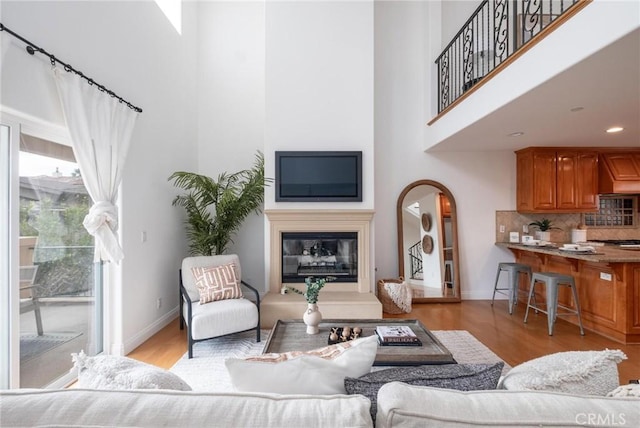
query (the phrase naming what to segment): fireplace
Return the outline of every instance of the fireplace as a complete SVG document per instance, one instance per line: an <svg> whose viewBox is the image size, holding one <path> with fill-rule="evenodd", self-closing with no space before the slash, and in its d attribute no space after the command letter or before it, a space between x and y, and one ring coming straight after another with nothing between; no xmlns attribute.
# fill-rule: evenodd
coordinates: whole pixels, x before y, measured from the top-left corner
<svg viewBox="0 0 640 428"><path fill-rule="evenodd" d="M324 277L331 276L341 282L358 282L358 232L308 232L282 232L282 248L281 279L282 283L302 283L306 277Z"/></svg>
<svg viewBox="0 0 640 428"><path fill-rule="evenodd" d="M327 283L319 296L324 319L373 319L382 318L382 306L373 292L372 243L370 239L370 229L374 211L368 210L277 209L279 210L265 210L269 225L268 244L268 271L269 291L261 300L260 320L262 328L272 328L278 319L298 319L307 307L306 300L295 293L283 293L283 283L302 290L299 285L307 276L335 276L336 280Z"/></svg>

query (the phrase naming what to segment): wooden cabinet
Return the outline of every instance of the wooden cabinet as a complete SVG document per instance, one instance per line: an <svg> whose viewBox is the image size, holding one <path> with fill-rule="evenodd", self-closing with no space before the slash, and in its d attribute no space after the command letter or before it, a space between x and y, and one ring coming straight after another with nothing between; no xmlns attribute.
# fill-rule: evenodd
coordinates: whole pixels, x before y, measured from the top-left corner
<svg viewBox="0 0 640 428"><path fill-rule="evenodd" d="M442 217L451 217L451 205L449 200L444 193L440 193L439 196L440 204L440 208Z"/></svg>
<svg viewBox="0 0 640 428"><path fill-rule="evenodd" d="M640 262L596 262L537 252L533 250L524 250L511 248L517 262L530 265L533 271L544 272L555 272L573 276L575 280L581 307L582 320L585 329L597 332L616 341L627 344L640 344ZM575 309L575 303L570 290L566 287L560 287L558 298L560 304L571 309ZM529 285L527 281L521 280L519 291L519 301L526 306ZM536 287L536 303L546 302L546 292L544 287ZM577 317L573 316L560 317L573 324L577 324Z"/></svg>
<svg viewBox="0 0 640 428"><path fill-rule="evenodd" d="M598 189L598 152L578 149L534 148L528 148L516 152L517 158L517 211L533 213L554 212L560 213L597 211L598 207L597 193Z"/></svg>
<svg viewBox="0 0 640 428"><path fill-rule="evenodd" d="M640 193L640 151L606 153L602 153L600 161L599 180L599 191L602 193Z"/></svg>

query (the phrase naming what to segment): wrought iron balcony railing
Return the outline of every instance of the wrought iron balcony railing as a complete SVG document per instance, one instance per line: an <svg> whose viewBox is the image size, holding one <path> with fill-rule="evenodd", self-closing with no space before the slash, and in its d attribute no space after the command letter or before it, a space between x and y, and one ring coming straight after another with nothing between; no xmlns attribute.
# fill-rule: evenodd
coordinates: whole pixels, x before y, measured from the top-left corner
<svg viewBox="0 0 640 428"><path fill-rule="evenodd" d="M438 75L438 114L444 110L514 54L533 40L548 26L579 3L585 4L590 0L484 0L436 60Z"/></svg>

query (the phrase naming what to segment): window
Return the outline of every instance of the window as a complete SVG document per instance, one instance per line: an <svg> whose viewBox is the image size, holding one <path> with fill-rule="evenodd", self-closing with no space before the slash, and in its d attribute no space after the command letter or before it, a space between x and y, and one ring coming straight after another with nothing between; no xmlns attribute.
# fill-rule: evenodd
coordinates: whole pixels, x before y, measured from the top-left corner
<svg viewBox="0 0 640 428"><path fill-rule="evenodd" d="M600 202L599 212L583 214L583 221L586 226L607 228L614 227L635 227L637 223L636 216L637 208L637 198L634 196L600 196Z"/></svg>

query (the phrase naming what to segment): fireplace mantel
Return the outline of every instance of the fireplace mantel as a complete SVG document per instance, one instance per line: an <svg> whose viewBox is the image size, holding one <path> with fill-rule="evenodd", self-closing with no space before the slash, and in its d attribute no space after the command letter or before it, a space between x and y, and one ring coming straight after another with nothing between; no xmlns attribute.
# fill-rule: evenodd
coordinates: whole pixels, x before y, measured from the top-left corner
<svg viewBox="0 0 640 428"><path fill-rule="evenodd" d="M320 295L319 304L324 319L373 319L382 318L382 306L376 297L372 283L371 224L374 214L374 210L290 210L264 210L269 224L269 253L268 257L269 279L268 293L262 298L260 314L262 328L271 328L278 319L300 319L307 305L303 297L293 293L281 294L282 262L282 233L291 232L356 232L358 237L358 275L357 282L327 282Z"/></svg>
<svg viewBox="0 0 640 428"><path fill-rule="evenodd" d="M282 241L281 236L283 232L356 232L358 236L358 276L357 283L347 283L333 282L326 285L326 291L340 291L366 293L370 293L372 289L371 276L370 238L371 222L374 214L374 210L266 210L265 214L269 222L270 238L269 265L269 291L273 293L279 293L282 286L282 268L281 264L282 256Z"/></svg>

